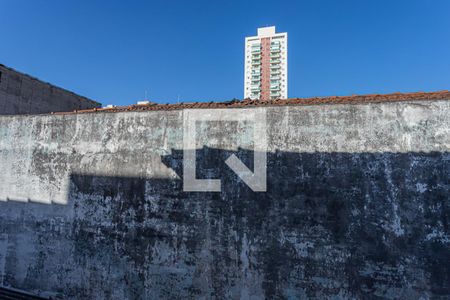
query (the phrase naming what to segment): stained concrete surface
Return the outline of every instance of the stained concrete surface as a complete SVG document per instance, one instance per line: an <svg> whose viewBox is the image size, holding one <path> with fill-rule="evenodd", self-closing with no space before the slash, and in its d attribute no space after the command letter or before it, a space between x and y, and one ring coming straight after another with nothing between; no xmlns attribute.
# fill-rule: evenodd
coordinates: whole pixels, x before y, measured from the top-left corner
<svg viewBox="0 0 450 300"><path fill-rule="evenodd" d="M251 124L217 123L199 126L198 177L222 178L222 193L187 193L182 191L182 111L26 117L0 117L0 205L0 284L61 298L136 299L165 299L205 298L254 299L269 298L306 299L448 299L450 295L450 265L449 208L450 172L449 101L420 101L408 103L287 107L267 108L268 132L268 192L253 193L223 162L234 153L252 168Z"/></svg>

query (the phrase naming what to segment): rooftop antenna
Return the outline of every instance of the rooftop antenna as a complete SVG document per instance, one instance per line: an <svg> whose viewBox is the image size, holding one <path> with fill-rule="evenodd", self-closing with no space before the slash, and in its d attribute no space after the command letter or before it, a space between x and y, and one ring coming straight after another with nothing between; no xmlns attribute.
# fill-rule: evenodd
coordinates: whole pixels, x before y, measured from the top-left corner
<svg viewBox="0 0 450 300"><path fill-rule="evenodd" d="M180 94L178 94L177 101L178 104L180 101Z"/></svg>
<svg viewBox="0 0 450 300"><path fill-rule="evenodd" d="M145 90L145 95L144 100L148 101L147 100L147 90Z"/></svg>

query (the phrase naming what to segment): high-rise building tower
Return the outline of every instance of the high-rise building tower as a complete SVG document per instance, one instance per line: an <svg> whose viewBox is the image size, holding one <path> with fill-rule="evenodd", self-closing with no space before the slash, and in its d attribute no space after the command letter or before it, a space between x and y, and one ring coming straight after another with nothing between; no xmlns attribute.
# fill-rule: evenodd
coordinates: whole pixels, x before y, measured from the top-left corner
<svg viewBox="0 0 450 300"><path fill-rule="evenodd" d="M258 99L265 100L272 99L287 98L287 43L287 33L276 33L275 26L258 28L258 36L246 37L245 42L245 61L244 98Z"/></svg>

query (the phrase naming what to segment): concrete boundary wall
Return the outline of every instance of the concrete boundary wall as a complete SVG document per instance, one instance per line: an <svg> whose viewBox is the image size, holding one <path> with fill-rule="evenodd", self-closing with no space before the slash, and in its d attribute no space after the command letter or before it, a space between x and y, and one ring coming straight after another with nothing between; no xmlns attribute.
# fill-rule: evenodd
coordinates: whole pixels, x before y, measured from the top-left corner
<svg viewBox="0 0 450 300"><path fill-rule="evenodd" d="M252 155L252 124L221 122L198 125L198 177L222 178L222 193L186 193L182 187L183 110L161 111L0 117L0 284L59 298L136 299L179 298L298 298L343 299L377 297L381 299L450 297L450 201L450 100L343 105L295 106L256 108L266 110L268 147L267 160L267 193L254 193L222 162L233 153L251 167Z"/></svg>

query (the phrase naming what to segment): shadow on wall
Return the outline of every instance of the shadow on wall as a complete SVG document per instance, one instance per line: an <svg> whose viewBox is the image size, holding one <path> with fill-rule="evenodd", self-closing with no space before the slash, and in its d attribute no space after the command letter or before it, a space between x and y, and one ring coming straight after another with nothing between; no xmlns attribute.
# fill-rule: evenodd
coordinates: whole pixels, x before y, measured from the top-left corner
<svg viewBox="0 0 450 300"><path fill-rule="evenodd" d="M415 298L435 296L450 297L450 243L449 236L450 214L450 153L294 153L278 151L268 154L267 178L268 192L254 193L223 162L233 153L252 169L253 153L242 148L235 152L209 148L197 150L197 178L221 178L222 193L183 192L182 179L132 178L72 174L67 206L31 204L44 209L30 210L27 206L16 202L0 203L1 210L10 212L1 214L1 231L0 256L3 261L2 284L28 290L50 291L68 297L113 298L195 298L203 296L220 298L253 296L264 298L324 298L333 296L367 298L376 295L382 298ZM162 157L162 161L182 178L182 150L173 150L171 155Z"/></svg>

